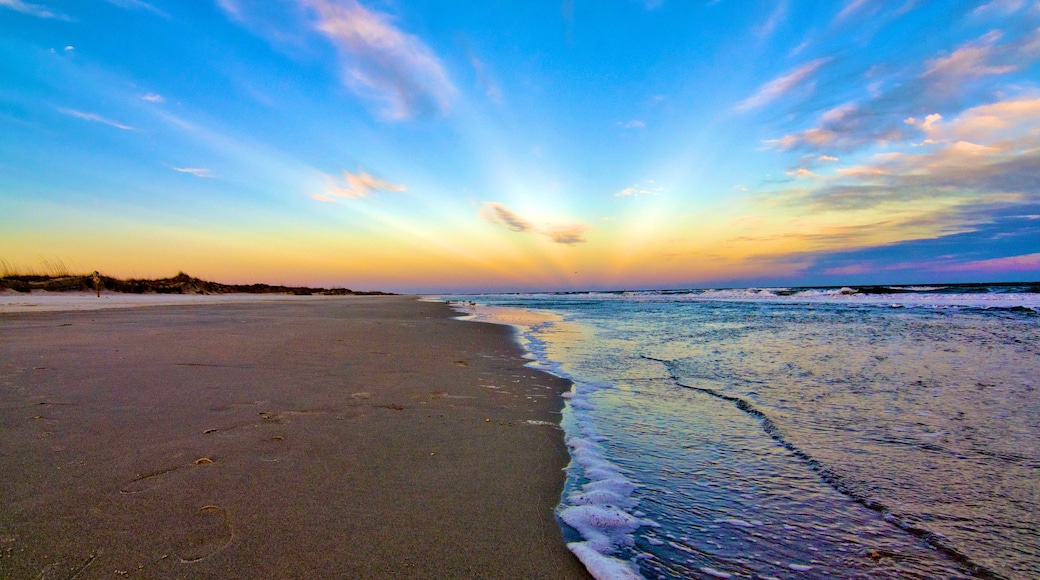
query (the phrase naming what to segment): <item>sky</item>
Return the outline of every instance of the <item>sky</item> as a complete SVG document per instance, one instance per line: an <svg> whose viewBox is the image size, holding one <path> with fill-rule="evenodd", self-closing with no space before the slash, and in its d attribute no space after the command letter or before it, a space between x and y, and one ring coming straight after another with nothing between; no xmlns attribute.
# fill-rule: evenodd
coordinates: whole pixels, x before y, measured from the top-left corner
<svg viewBox="0 0 1040 580"><path fill-rule="evenodd" d="M181 271L217 282L290 284L404 292L499 291L834 285L1040 280L1040 0L565 0L561 1L345 0L0 0L0 260L9 269L29 271L52 263L118 277L166 277Z"/></svg>

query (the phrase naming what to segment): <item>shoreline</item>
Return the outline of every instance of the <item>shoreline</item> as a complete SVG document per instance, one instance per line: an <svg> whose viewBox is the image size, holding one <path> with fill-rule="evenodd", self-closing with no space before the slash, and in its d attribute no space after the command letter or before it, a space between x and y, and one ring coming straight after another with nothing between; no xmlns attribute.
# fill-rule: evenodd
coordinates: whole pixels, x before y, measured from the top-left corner
<svg viewBox="0 0 1040 580"><path fill-rule="evenodd" d="M0 490L5 512L0 522L0 576L11 577L233 577L323 575L365 577L589 578L588 573L566 547L555 515L569 459L558 424L566 381L528 367L510 327L451 320L457 314L447 305L404 296L282 297L217 303L207 296L183 306L20 312L0 310L0 420L8 434L0 444Z"/></svg>
<svg viewBox="0 0 1040 580"><path fill-rule="evenodd" d="M0 289L0 315L7 313L77 311L86 311L144 307L263 303L283 302L288 303L298 303L334 300L341 296L308 295L230 293L224 294L165 294L149 293L139 294L102 291L100 298L94 292L37 290L27 293ZM368 298L370 295L356 295L355 298Z"/></svg>

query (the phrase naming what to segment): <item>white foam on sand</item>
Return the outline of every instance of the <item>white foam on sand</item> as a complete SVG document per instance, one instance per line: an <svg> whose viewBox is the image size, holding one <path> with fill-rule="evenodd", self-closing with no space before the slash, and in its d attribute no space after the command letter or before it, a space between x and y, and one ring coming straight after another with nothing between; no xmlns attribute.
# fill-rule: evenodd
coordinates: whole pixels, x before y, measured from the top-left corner
<svg viewBox="0 0 1040 580"><path fill-rule="evenodd" d="M642 579L634 560L627 560L615 556L618 552L635 545L634 531L643 526L657 526L656 522L632 515L636 502L630 495L639 486L624 475L625 470L607 458L607 450L600 443L604 439L596 434L590 414L597 406L589 399L598 391L614 388L610 385L583 382L570 375L548 357L547 346L537 335L539 331L550 329L560 330L567 324L559 315L551 312L475 304L463 301L448 301L463 315L462 319L511 325L518 330L518 338L536 367L572 381L575 385L570 392L563 395L574 421L573 426L564 425L567 436L565 442L570 451L572 466L585 484L566 495L557 512L561 520L581 535L582 541L568 543L568 547L584 564L592 576L598 580Z"/></svg>
<svg viewBox="0 0 1040 580"><path fill-rule="evenodd" d="M131 294L102 292L100 298L93 292L59 292L35 291L28 293L9 291L0 291L0 313L74 311L81 311L152 306L270 302L298 302L310 300L329 300L343 297L327 296L296 296L281 294L223 294L207 295L185 294Z"/></svg>
<svg viewBox="0 0 1040 580"><path fill-rule="evenodd" d="M568 548L574 553L594 578L598 580L642 580L643 576L632 570L629 564L621 560L604 555L594 549L585 542L568 543Z"/></svg>

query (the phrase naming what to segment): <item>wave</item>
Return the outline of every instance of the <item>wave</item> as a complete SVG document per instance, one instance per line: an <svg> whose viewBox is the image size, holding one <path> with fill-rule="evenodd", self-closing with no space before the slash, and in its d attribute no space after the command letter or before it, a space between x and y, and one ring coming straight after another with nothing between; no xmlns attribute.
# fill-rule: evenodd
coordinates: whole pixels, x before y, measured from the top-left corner
<svg viewBox="0 0 1040 580"><path fill-rule="evenodd" d="M673 382L680 387L697 391L734 404L738 409L759 421L765 433L818 474L822 480L838 491L865 507L881 514L884 520L925 541L934 548L971 571L972 575L978 578L1000 580L1005 577L973 560L950 543L941 535L910 523L911 517L895 513L881 501L861 491L864 486L858 485L836 470L825 465L810 454L792 443L775 423L752 403L744 398L726 394L710 388L700 387L684 383L674 369L675 361L656 358L643 354L643 359L660 363L665 366Z"/></svg>
<svg viewBox="0 0 1040 580"><path fill-rule="evenodd" d="M592 305L605 301L681 302L686 301L759 302L801 304L840 304L857 307L1002 310L1040 313L1040 283L999 283L995 284L969 284L885 286L798 287L696 289L678 290L651 290L604 292L599 291L546 293L525 293L501 295L502 299L513 297L524 302L534 299L561 301L573 306Z"/></svg>

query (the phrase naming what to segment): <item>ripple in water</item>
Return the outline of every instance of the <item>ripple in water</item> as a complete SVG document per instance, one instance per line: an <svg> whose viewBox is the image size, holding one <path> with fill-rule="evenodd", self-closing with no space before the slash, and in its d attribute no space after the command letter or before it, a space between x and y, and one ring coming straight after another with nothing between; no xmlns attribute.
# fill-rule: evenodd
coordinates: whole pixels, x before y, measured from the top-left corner
<svg viewBox="0 0 1040 580"><path fill-rule="evenodd" d="M634 300L563 300L550 297L510 302L555 312L567 319L527 328L528 346L539 360L577 383L564 425L570 438L595 443L598 457L630 486L612 501L632 519L604 551L648 578L725 577L959 578L984 577L1020 579L1040 577L1040 402L1033 383L1040 374L1040 329L1035 311L909 310L830 304L641 302ZM573 462L562 509L577 505L599 475L586 473L589 463ZM571 527L568 540L579 542L589 538Z"/></svg>

